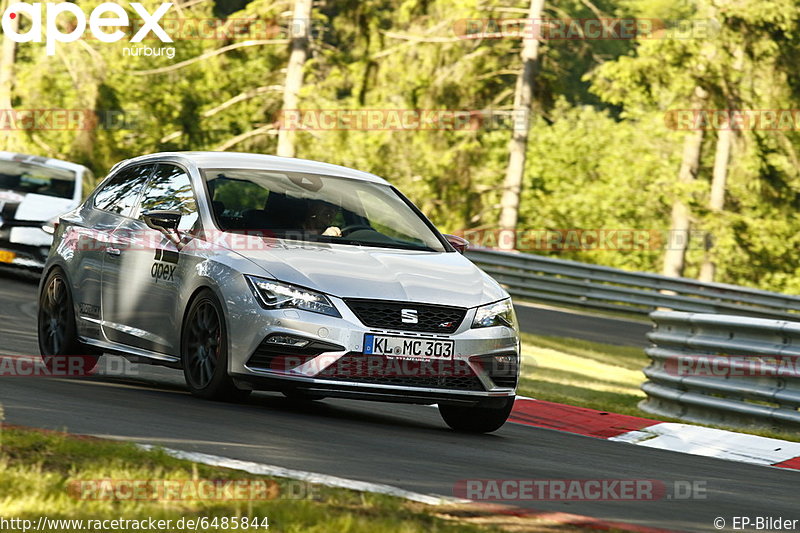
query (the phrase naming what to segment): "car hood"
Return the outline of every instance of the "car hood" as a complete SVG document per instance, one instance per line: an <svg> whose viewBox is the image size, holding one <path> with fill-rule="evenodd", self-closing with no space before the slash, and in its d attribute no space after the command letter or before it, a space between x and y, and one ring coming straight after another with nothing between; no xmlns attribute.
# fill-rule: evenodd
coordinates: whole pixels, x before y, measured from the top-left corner
<svg viewBox="0 0 800 533"><path fill-rule="evenodd" d="M9 220L45 222L54 218L75 207L76 202L71 199L28 193L23 193L0 189L0 217Z"/></svg>
<svg viewBox="0 0 800 533"><path fill-rule="evenodd" d="M243 255L262 268L275 279L313 289L343 298L365 298L438 304L465 307L472 307L506 298L507 294L498 284L459 253L424 252L341 245L324 245L278 242L272 248L247 252Z"/></svg>

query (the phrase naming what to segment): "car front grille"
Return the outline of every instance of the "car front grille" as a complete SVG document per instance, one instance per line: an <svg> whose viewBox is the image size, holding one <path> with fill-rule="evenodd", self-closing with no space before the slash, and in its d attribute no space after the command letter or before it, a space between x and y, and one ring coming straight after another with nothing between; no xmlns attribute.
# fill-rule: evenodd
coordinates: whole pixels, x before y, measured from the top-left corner
<svg viewBox="0 0 800 533"><path fill-rule="evenodd" d="M466 363L461 361L444 361L441 367L424 362L392 359L382 356L366 355L355 352L342 356L339 360L316 375L314 379L326 379L353 382L364 384L375 384L405 387L415 387L467 391L482 391L486 390L472 370Z"/></svg>
<svg viewBox="0 0 800 533"><path fill-rule="evenodd" d="M465 317L467 309L463 308L437 305L421 304L410 302L400 302L366 299L345 299L346 303L363 324L369 327L397 330L436 333L451 333L455 332Z"/></svg>

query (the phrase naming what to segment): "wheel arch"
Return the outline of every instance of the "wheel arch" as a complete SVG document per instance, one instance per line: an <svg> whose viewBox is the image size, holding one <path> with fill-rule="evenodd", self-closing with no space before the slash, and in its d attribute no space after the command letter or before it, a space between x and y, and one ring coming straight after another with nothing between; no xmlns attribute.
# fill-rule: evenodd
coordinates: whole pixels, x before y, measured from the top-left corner
<svg viewBox="0 0 800 533"><path fill-rule="evenodd" d="M46 264L42 271L39 283L39 287L38 289L40 294L47 279L53 271L57 270L61 270L66 277L67 269L64 264L58 261L53 261L52 263ZM72 283L72 281L67 277L70 286Z"/></svg>
<svg viewBox="0 0 800 533"><path fill-rule="evenodd" d="M55 261L46 265L42 272L37 293L37 303L39 302L46 283L49 278L54 272L59 271L66 281L67 288L68 288L73 309L73 314L77 320L79 313L78 303L75 297L75 290L76 288L73 281L68 274L68 267L60 261Z"/></svg>

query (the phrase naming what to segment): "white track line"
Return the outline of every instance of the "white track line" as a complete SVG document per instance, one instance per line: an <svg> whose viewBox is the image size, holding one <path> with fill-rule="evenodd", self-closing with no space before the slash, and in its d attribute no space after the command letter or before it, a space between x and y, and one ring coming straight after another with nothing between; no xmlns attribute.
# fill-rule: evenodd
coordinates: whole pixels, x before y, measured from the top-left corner
<svg viewBox="0 0 800 533"><path fill-rule="evenodd" d="M288 478L304 481L314 484L393 496L429 505L442 505L458 503L467 503L471 501L450 497L412 492L394 486L373 483L299 470L289 469L278 466L239 460L220 456L141 444L137 446L147 450L161 449L170 456L212 466L244 471L252 474Z"/></svg>

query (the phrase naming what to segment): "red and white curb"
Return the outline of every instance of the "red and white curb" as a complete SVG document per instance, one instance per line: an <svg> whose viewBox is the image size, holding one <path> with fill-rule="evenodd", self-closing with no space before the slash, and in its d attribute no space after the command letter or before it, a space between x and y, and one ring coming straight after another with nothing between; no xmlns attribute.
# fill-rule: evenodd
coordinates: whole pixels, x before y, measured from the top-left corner
<svg viewBox="0 0 800 533"><path fill-rule="evenodd" d="M800 470L800 443L686 424L664 422L632 416L611 413L522 397L518 397L509 421L514 423L551 429L619 442L690 454L776 467Z"/></svg>

